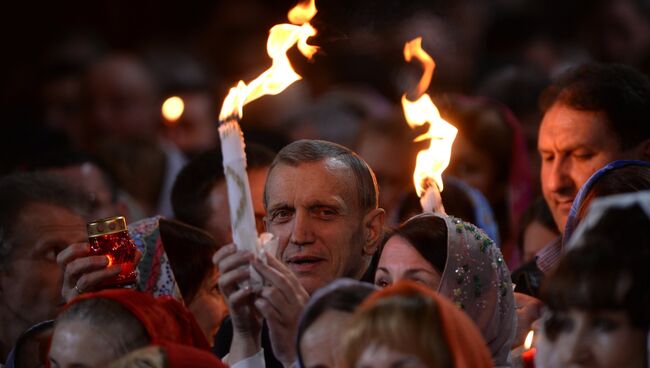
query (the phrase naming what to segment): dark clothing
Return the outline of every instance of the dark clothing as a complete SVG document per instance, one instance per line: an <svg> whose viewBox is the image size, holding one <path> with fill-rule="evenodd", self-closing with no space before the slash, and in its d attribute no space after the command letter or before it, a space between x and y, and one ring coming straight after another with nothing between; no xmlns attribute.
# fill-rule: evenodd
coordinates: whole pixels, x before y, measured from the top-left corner
<svg viewBox="0 0 650 368"><path fill-rule="evenodd" d="M539 268L535 258L520 267L512 273L511 277L513 282L516 286L514 291L532 296L539 299L540 288L545 276L543 272Z"/></svg>

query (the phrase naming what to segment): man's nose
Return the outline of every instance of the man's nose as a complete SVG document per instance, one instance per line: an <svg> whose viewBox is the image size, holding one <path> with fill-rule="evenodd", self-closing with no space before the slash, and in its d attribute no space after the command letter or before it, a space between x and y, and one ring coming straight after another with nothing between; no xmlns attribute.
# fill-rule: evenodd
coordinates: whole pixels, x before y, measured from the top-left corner
<svg viewBox="0 0 650 368"><path fill-rule="evenodd" d="M547 181L549 190L556 193L573 192L574 183L571 177L571 165L568 160L560 159L556 159L552 164L551 169L546 180Z"/></svg>
<svg viewBox="0 0 650 368"><path fill-rule="evenodd" d="M311 219L309 215L306 211L302 211L298 210L295 214L291 236L290 241L295 244L301 245L308 244L314 241L314 237L313 226Z"/></svg>

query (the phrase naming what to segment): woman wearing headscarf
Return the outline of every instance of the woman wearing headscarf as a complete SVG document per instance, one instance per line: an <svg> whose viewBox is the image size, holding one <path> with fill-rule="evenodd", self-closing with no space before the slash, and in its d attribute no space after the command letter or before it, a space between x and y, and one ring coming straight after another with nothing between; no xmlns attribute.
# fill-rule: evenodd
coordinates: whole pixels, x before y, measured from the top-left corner
<svg viewBox="0 0 650 368"><path fill-rule="evenodd" d="M215 240L205 231L183 223L158 217L151 217L129 225L129 232L142 256L138 269L139 275L137 289L158 296L170 296L184 303L196 318L211 345L221 323L227 314L227 307L217 285L219 273L210 258L218 248Z"/></svg>
<svg viewBox="0 0 650 368"><path fill-rule="evenodd" d="M95 367L102 366L132 351L145 346L171 343L191 346L208 352L209 345L201 329L192 315L182 304L170 297L154 298L151 294L125 289L109 289L98 292L83 294L67 304L56 320L48 360L53 368L78 366ZM215 366L223 366L215 357Z"/></svg>
<svg viewBox="0 0 650 368"><path fill-rule="evenodd" d="M347 330L342 344L345 348L344 357L345 361L344 368L367 367L377 368L403 366L418 368L485 368L494 366L480 333L470 319L452 303L442 296L423 286L404 279L399 283L377 292L369 297L356 312Z"/></svg>
<svg viewBox="0 0 650 368"><path fill-rule="evenodd" d="M519 259L517 243L519 224L522 215L532 200L532 189L530 175L530 169L523 131L518 121L509 109L496 101L484 98L456 95L450 95L440 104L441 116L459 129L454 144L449 166L445 173L455 176L482 192L487 199L496 216L501 241L499 245L509 266L514 269L519 265Z"/></svg>
<svg viewBox="0 0 650 368"><path fill-rule="evenodd" d="M382 246L374 283L383 288L405 278L422 284L448 298L468 315L479 328L497 366L507 367L511 365L510 352L516 330L516 318L510 273L500 252L491 239L480 229L471 224L450 216L431 213L414 216L385 237L386 241Z"/></svg>

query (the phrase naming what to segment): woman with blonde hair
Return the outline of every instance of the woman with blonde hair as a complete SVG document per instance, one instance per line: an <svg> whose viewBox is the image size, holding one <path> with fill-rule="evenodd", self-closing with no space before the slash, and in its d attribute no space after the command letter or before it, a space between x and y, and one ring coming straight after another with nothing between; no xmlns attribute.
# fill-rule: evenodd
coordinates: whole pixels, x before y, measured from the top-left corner
<svg viewBox="0 0 650 368"><path fill-rule="evenodd" d="M345 335L343 344L346 348L344 356L347 367L380 368L387 367L472 368L493 367L491 356L477 328L467 315L442 296L427 288L410 281L401 281L370 296L358 310Z"/></svg>

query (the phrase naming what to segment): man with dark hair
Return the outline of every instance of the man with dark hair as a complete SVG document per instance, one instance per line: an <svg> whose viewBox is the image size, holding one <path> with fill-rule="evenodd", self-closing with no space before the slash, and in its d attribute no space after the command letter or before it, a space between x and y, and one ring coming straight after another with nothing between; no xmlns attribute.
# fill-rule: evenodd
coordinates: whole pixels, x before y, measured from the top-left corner
<svg viewBox="0 0 650 368"><path fill-rule="evenodd" d="M267 366L276 366L278 361L268 361L274 357L286 366L293 363L296 357L294 340L298 316L310 294L340 277L361 279L369 268L371 259L377 248L384 221L384 210L378 207L378 190L374 174L365 161L345 147L329 142L314 140L301 140L288 145L279 152L271 166L265 188L266 228L279 239L279 247L275 254L268 255L268 265L255 259L251 253L236 250L234 245L223 247L215 255L214 260L222 273L219 284L228 302L234 331L228 359L231 363L246 363L261 356L260 334L262 330L262 322L253 311L257 310L268 327L271 346L264 347ZM241 267L252 263L265 280L265 286L257 294L249 288L238 286L249 278L248 267ZM229 344L226 338L222 343Z"/></svg>
<svg viewBox="0 0 650 368"><path fill-rule="evenodd" d="M71 244L86 241L85 217L89 209L88 199L73 187L70 187L55 177L42 173L12 174L0 180L0 361L4 362L11 347L22 332L39 321L53 318L58 307L64 303L61 294L62 271L56 262L57 254Z"/></svg>
<svg viewBox="0 0 650 368"><path fill-rule="evenodd" d="M642 74L628 67L620 65L586 64L567 72L544 92L541 99L544 116L540 127L538 146L542 159L541 179L543 193L559 229L563 231L571 204L580 187L595 171L612 161L620 159L650 160L650 81Z"/></svg>
<svg viewBox="0 0 650 368"><path fill-rule="evenodd" d="M583 65L568 71L542 93L541 104L544 114L539 130L538 147L542 160L541 169L542 192L560 232L564 233L569 211L580 188L594 172L612 161L626 159L650 160L650 125L647 121L650 117L650 81L642 74L628 67L620 65L591 63ZM543 276L553 269L561 259L562 245L561 237L538 252L534 260L522 266L512 274L513 281L517 286L516 290L537 297ZM524 327L539 317L539 301L515 292L518 308L519 324Z"/></svg>
<svg viewBox="0 0 650 368"><path fill-rule="evenodd" d="M175 217L183 222L205 230L211 234L219 244L226 244L232 242L229 214L229 208L225 178L224 174L221 150L217 148L202 154L190 162L181 170L176 179L172 190L171 201ZM263 219L265 215L262 197L267 174L274 157L274 153L264 146L252 143L246 145L247 169L252 195L253 205L259 232L264 231Z"/></svg>

